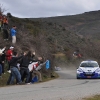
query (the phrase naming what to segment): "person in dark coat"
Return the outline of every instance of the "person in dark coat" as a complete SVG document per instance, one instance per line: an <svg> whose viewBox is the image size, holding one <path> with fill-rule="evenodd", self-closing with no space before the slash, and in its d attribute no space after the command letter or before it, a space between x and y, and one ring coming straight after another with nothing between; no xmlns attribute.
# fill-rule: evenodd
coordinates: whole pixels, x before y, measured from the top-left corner
<svg viewBox="0 0 100 100"><path fill-rule="evenodd" d="M5 74L5 69L4 71L5 67L5 63L6 55L6 51L4 49L2 56L1 54L2 65L1 63L2 67L2 73Z"/></svg>
<svg viewBox="0 0 100 100"><path fill-rule="evenodd" d="M3 28L3 38L4 40L8 40L9 36L8 29Z"/></svg>
<svg viewBox="0 0 100 100"><path fill-rule="evenodd" d="M30 73L28 68L29 64L33 62L34 60L32 58L31 51L28 51L24 57L22 59L20 64L20 68L21 78L23 82L25 77L26 77L25 83L29 83L30 77Z"/></svg>
<svg viewBox="0 0 100 100"><path fill-rule="evenodd" d="M3 51L4 51L6 47L2 48L4 49L0 49L0 77L2 77L2 57Z"/></svg>
<svg viewBox="0 0 100 100"><path fill-rule="evenodd" d="M21 84L22 83L21 76L19 70L17 66L17 61L23 57L23 55L18 57L18 56L17 52L14 52L11 60L10 59L11 70L11 74L8 80L11 79L10 82L10 84L13 84L14 82L15 77L17 81L17 84ZM24 54L25 56L25 53Z"/></svg>

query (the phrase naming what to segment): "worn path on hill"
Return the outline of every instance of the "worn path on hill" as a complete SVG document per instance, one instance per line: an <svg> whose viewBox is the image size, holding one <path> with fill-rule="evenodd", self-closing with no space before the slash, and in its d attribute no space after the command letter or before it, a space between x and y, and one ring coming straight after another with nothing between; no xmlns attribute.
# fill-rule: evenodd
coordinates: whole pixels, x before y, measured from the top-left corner
<svg viewBox="0 0 100 100"><path fill-rule="evenodd" d="M0 88L0 100L82 100L82 98L97 94L99 93L100 95L100 79L81 79L77 80L76 77L76 69L63 69L65 70L57 71L57 73L58 73L60 77L57 79L52 80L50 81L37 84L25 85L18 85L3 87Z"/></svg>

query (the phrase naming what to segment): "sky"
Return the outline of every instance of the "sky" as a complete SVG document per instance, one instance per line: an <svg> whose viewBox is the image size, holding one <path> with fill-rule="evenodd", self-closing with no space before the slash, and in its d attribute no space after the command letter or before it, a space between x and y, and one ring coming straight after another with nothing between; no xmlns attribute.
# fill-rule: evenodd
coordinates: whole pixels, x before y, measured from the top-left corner
<svg viewBox="0 0 100 100"><path fill-rule="evenodd" d="M10 13L14 16L16 17L23 18L38 18L47 17L62 16L74 15L84 13L84 12L95 11L100 10L100 0L0 0L0 4L3 9L5 9L5 14L9 12Z"/></svg>

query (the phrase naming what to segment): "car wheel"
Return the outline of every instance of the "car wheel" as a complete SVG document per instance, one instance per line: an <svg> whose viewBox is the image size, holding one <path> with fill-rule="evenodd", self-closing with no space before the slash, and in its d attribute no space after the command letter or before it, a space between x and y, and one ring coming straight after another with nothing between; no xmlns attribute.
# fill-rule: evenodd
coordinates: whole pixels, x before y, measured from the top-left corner
<svg viewBox="0 0 100 100"><path fill-rule="evenodd" d="M77 79L80 79L78 76Z"/></svg>
<svg viewBox="0 0 100 100"><path fill-rule="evenodd" d="M80 79L80 77L76 76L77 79Z"/></svg>

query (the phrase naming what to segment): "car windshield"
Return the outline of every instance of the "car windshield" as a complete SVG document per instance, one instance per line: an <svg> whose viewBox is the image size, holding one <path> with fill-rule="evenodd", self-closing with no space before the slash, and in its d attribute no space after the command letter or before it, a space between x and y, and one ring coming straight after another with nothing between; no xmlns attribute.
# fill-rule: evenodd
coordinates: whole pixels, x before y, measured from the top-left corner
<svg viewBox="0 0 100 100"><path fill-rule="evenodd" d="M83 63L79 66L82 67L98 67L98 63L94 63L90 62L91 63Z"/></svg>

